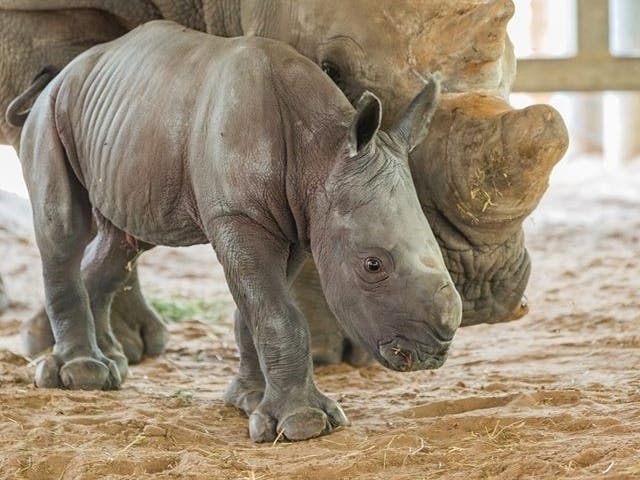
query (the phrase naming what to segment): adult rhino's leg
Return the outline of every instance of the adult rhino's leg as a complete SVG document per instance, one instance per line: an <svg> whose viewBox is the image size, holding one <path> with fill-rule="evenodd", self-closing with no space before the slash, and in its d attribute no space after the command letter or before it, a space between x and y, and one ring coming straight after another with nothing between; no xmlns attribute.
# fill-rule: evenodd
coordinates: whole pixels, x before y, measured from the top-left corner
<svg viewBox="0 0 640 480"><path fill-rule="evenodd" d="M4 286L1 276L0 279L0 313L2 313L7 308L9 303L7 295L6 295Z"/></svg>
<svg viewBox="0 0 640 480"><path fill-rule="evenodd" d="M344 361L354 366L362 366L371 362L372 358L366 351L346 336L340 328L334 315L330 310L323 294L318 274L313 260L309 258L305 263L292 285L292 291L297 304L307 320L311 337L311 348L314 365L338 364Z"/></svg>
<svg viewBox="0 0 640 480"><path fill-rule="evenodd" d="M144 355L149 356L157 356L164 353L168 338L168 331L166 325L144 298L141 289L138 277L137 266L133 265L130 273L124 285L116 291L111 308L111 325L116 336L123 348L125 354L130 363L134 364L140 362Z"/></svg>
<svg viewBox="0 0 640 480"><path fill-rule="evenodd" d="M293 264L298 262L290 256L289 245L269 234L264 228L242 217L227 217L210 223L209 230L215 232L211 242L215 247L240 314L246 320L244 333L251 333L257 360L265 379L265 390L261 401L251 414L249 421L249 431L251 439L258 442L273 441L280 433L290 440L302 440L328 433L336 426L348 424L348 420L337 403L321 393L314 382L308 330L305 321L290 295L288 272L294 272Z"/></svg>
<svg viewBox="0 0 640 480"><path fill-rule="evenodd" d="M129 364L135 364L140 362L144 355L151 356L157 356L163 354L168 338L168 331L164 323L146 301L141 291L137 273L137 265L132 265L131 272L125 271L128 276L125 282L117 291L111 305L111 327L113 332L121 345ZM32 317L23 323L21 327L21 337L24 349L28 356L34 357L52 347L55 341L47 313L43 308ZM94 251L99 237L95 237L86 252Z"/></svg>
<svg viewBox="0 0 640 480"><path fill-rule="evenodd" d="M27 355L34 358L43 352L53 347L55 343L53 332L50 325L49 318L44 307L34 315L22 323L20 333L23 347Z"/></svg>

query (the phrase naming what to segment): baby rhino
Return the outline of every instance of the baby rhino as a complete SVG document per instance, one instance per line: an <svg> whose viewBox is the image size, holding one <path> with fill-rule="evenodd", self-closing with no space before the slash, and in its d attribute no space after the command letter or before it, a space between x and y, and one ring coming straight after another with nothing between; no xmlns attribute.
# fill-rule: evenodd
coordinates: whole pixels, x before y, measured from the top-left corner
<svg viewBox="0 0 640 480"><path fill-rule="evenodd" d="M249 432L254 441L272 441L279 432L293 441L318 436L349 422L338 404L321 393L313 381L308 328L288 288L309 253L313 255L329 305L345 329L388 368L403 371L441 367L461 316L461 303L417 199L406 159L411 149L423 140L439 94L438 80L431 79L406 110L398 124L388 132L379 131L382 109L376 96L365 92L355 110L337 87L315 64L284 44L261 38L223 39L189 30L169 22L150 22L115 41L90 49L71 63L49 84L34 106L22 134L21 159L33 206L37 242L42 256L47 309L56 341L53 352L37 366L37 386L89 389L118 389L127 372L127 361L109 326L109 305L140 253L156 245L181 246L211 242L221 264L237 307L235 333L241 355L239 370L224 398L250 415ZM98 237L85 252L96 229Z"/></svg>

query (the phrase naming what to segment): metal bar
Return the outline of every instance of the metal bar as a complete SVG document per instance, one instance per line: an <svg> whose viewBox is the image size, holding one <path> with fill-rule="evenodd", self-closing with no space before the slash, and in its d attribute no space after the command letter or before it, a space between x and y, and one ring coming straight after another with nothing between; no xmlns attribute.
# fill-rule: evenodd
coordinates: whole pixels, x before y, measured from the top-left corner
<svg viewBox="0 0 640 480"><path fill-rule="evenodd" d="M578 0L577 7L578 33L578 51L577 56L586 58L603 57L610 57L609 42L609 4L608 0Z"/></svg>
<svg viewBox="0 0 640 480"><path fill-rule="evenodd" d="M610 57L597 61L580 58L566 59L519 60L517 66L518 72L514 86L513 91L537 92L560 91L640 90L640 58L618 58Z"/></svg>
<svg viewBox="0 0 640 480"><path fill-rule="evenodd" d="M576 57L567 59L527 59L519 60L517 66L518 73L512 91L569 91L640 90L640 58L628 58L612 57L609 50L609 0L578 0L577 6L578 26L578 51Z"/></svg>

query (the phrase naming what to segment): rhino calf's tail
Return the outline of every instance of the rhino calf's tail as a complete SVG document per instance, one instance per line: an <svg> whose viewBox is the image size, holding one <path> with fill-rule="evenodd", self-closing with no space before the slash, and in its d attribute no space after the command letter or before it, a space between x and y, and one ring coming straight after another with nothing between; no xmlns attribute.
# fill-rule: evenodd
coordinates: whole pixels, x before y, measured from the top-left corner
<svg viewBox="0 0 640 480"><path fill-rule="evenodd" d="M6 121L11 125L18 128L23 126L31 109L30 105L37 96L46 86L59 72L55 67L49 65L43 68L34 79L31 85L8 105L5 115Z"/></svg>

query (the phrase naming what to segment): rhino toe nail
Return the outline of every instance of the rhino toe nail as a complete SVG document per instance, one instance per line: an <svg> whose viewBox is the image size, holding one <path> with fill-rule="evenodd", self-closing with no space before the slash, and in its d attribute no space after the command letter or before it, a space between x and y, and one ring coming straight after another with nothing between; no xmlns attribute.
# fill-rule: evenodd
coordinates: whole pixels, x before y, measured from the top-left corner
<svg viewBox="0 0 640 480"><path fill-rule="evenodd" d="M336 405L326 410L326 411L330 421L333 426L350 426L351 422L350 421L342 409L339 405Z"/></svg>
<svg viewBox="0 0 640 480"><path fill-rule="evenodd" d="M105 365L99 361L89 357L79 357L65 363L60 369L59 375L63 386L70 389L95 390L119 388L120 383L120 376L115 365L110 366Z"/></svg>
<svg viewBox="0 0 640 480"><path fill-rule="evenodd" d="M283 419L278 426L278 431L283 431L286 438L293 441L305 440L332 432L332 426L328 419L326 414L321 410L314 408L302 408L295 411Z"/></svg>
<svg viewBox="0 0 640 480"><path fill-rule="evenodd" d="M250 438L254 441L259 443L264 442L273 442L276 438L276 434L275 421L270 417L260 412L253 412L249 419L249 428Z"/></svg>
<svg viewBox="0 0 640 480"><path fill-rule="evenodd" d="M48 355L39 361L36 367L35 380L35 385L40 388L56 388L60 386L59 367L58 363L54 356Z"/></svg>

